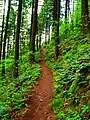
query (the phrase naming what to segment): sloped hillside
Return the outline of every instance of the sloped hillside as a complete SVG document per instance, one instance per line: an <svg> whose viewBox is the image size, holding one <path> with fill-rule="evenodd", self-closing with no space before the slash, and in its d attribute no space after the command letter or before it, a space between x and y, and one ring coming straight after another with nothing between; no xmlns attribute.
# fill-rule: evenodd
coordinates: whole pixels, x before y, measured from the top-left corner
<svg viewBox="0 0 90 120"><path fill-rule="evenodd" d="M49 45L46 46L45 51L46 61L48 65L52 68L54 76L54 93L53 98L51 104L53 108L54 112L56 116L59 120L89 120L90 116L90 37L88 34L86 38L82 36L78 38L78 37L74 39L70 39L62 40L60 44L60 55L58 60L56 62L54 59L54 49L53 44L55 44L51 41Z"/></svg>

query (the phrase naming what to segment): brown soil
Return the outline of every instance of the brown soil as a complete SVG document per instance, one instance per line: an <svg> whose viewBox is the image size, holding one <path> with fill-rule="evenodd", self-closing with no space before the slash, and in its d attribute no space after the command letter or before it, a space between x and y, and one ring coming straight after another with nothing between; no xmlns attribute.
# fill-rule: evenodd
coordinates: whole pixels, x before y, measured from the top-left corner
<svg viewBox="0 0 90 120"><path fill-rule="evenodd" d="M32 91L32 95L27 105L27 110L25 114L22 119L19 120L54 120L53 112L52 111L50 107L49 106L50 99L52 98L53 88L53 76L51 71L47 66L45 63L44 53L42 52L40 65L41 67L41 77L36 84L36 86L34 87Z"/></svg>

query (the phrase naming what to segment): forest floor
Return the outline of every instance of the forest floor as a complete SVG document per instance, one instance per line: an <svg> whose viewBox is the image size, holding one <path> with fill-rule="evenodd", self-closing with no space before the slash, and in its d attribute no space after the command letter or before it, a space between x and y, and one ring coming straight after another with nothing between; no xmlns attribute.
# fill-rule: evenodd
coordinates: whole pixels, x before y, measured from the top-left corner
<svg viewBox="0 0 90 120"><path fill-rule="evenodd" d="M44 53L42 50L41 56L41 60L40 64L41 68L41 79L40 77L36 84L34 88L32 90L32 94L27 104L27 110L23 117L19 120L31 120L29 119L34 120L51 120L55 119L52 117L54 117L53 112L50 107L49 104L50 101L52 97L53 91L53 76L52 72L49 67L45 64L45 60Z"/></svg>

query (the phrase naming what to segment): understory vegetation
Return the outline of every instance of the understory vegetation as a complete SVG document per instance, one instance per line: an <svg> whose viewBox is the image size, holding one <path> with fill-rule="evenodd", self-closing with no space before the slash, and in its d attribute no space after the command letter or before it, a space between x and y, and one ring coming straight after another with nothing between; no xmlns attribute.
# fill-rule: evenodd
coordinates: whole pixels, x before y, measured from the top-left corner
<svg viewBox="0 0 90 120"><path fill-rule="evenodd" d="M90 44L90 35L85 35L87 36L82 36L74 37L74 39L73 40L73 36L64 40L61 41L60 46L60 51L59 51L61 55L59 55L59 59L56 61L54 58L54 50L55 50L53 46L54 42L52 40L45 48L45 50L46 62L53 71L54 79L54 93L53 98L51 102L54 112L56 116L59 120L89 120L90 116Z"/></svg>
<svg viewBox="0 0 90 120"><path fill-rule="evenodd" d="M26 108L28 98L27 95L28 89L30 94L32 88L34 87L36 82L41 75L40 71L41 71L40 64L40 57L42 53L43 48L45 53L45 58L47 65L51 68L53 72L54 90L52 99L50 105L52 106L56 119L61 120L90 120L90 0L1 0L0 3L0 120L13 120L14 117L16 120L15 116L21 117L25 115L25 111L20 111L21 109ZM42 120L43 116L41 116L40 120ZM37 104L37 109L40 110ZM24 114L20 116L19 113ZM41 100L40 102L45 102ZM46 111L45 115L48 113ZM45 93L46 95L49 93ZM44 62L42 58L41 59Z"/></svg>
<svg viewBox="0 0 90 120"><path fill-rule="evenodd" d="M16 115L15 111L18 111L20 108L25 106L25 102L26 102L28 98L27 98L26 94L29 89L30 92L32 88L35 84L38 77L39 79L40 75L40 65L38 63L40 59L40 51L35 53L35 62L30 62L30 56L32 56L32 53L30 52L25 52L25 53L22 57L20 61L19 69L20 73L19 77L17 78L12 77L13 71L13 61L12 57L9 58L5 60L6 64L6 70L7 72L6 77L0 77L0 115L2 119L3 120L8 120L12 118L10 117L14 117L15 113ZM12 70L12 74L11 72Z"/></svg>

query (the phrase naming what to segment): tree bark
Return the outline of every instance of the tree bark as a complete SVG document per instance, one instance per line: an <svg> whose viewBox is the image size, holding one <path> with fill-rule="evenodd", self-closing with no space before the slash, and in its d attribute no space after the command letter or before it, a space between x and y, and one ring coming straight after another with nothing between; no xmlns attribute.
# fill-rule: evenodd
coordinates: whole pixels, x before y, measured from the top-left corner
<svg viewBox="0 0 90 120"><path fill-rule="evenodd" d="M82 13L81 11L82 19L82 33L85 34L87 33L88 25L88 0L82 0Z"/></svg>
<svg viewBox="0 0 90 120"><path fill-rule="evenodd" d="M38 5L38 0L34 0L34 8L33 15L32 28L31 41L30 45L31 47L30 48L32 49L30 49L34 54L35 50L35 38L37 31L37 19Z"/></svg>
<svg viewBox="0 0 90 120"><path fill-rule="evenodd" d="M22 8L22 0L19 0L18 11L17 23L16 34L15 47L15 56L14 60L15 58L14 63L15 64L14 71L14 77L17 78L19 74L18 69L19 65L18 67L19 61L19 45L20 31L21 18Z"/></svg>
<svg viewBox="0 0 90 120"><path fill-rule="evenodd" d="M70 5L70 0L66 0L65 7L65 20L67 24L67 21L69 21L69 17Z"/></svg>
<svg viewBox="0 0 90 120"><path fill-rule="evenodd" d="M30 35L30 50L31 48L31 40L32 30L33 18L34 6L34 0L32 0L32 13L31 18L31 22Z"/></svg>
<svg viewBox="0 0 90 120"><path fill-rule="evenodd" d="M38 36L37 34L36 42L37 52L38 50Z"/></svg>
<svg viewBox="0 0 90 120"><path fill-rule="evenodd" d="M2 47L3 35L4 27L5 15L5 2L6 4L5 0L4 1L4 8L3 15L2 28L1 34L0 45L0 61L1 63L1 59L2 55L1 57L2 53Z"/></svg>
<svg viewBox="0 0 90 120"><path fill-rule="evenodd" d="M60 4L61 0L54 0L54 10L53 15L54 13L53 17L54 15L53 20L54 18L53 22L54 20L54 33L55 47L55 58L58 59L59 53L59 45L58 47L59 43L59 25L60 11Z"/></svg>
<svg viewBox="0 0 90 120"><path fill-rule="evenodd" d="M39 36L39 49L41 49L41 33Z"/></svg>
<svg viewBox="0 0 90 120"><path fill-rule="evenodd" d="M2 75L5 75L5 53L6 45L7 33L8 28L9 16L10 12L11 0L8 0L8 9L7 13L6 22L5 32L4 39L3 49L3 53L2 60L3 58L2 71Z"/></svg>
<svg viewBox="0 0 90 120"><path fill-rule="evenodd" d="M68 0L66 0L65 7L65 21L67 21L67 12Z"/></svg>
<svg viewBox="0 0 90 120"><path fill-rule="evenodd" d="M10 44L9 46L10 42L9 44L10 40L9 35L8 37L7 48L7 59L9 57L10 53L10 46L9 48Z"/></svg>

